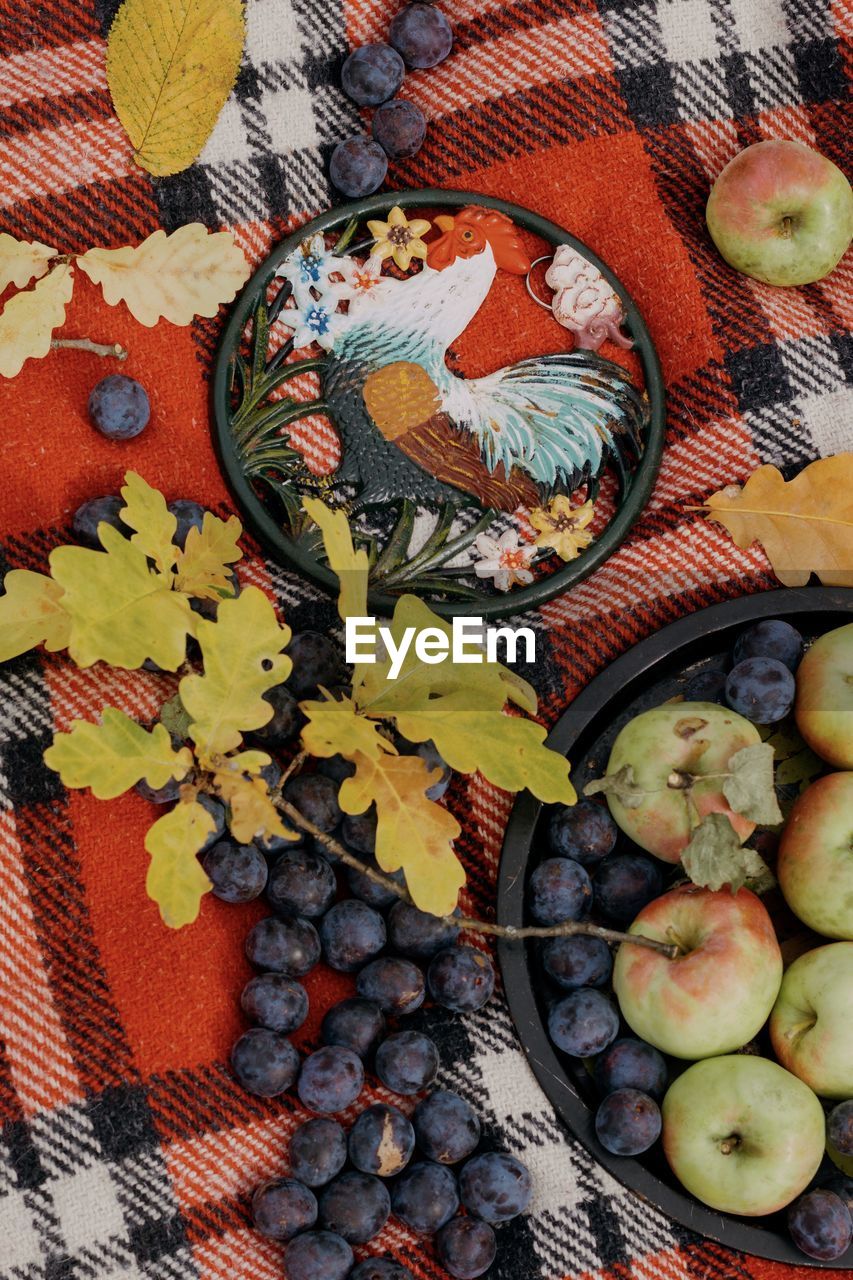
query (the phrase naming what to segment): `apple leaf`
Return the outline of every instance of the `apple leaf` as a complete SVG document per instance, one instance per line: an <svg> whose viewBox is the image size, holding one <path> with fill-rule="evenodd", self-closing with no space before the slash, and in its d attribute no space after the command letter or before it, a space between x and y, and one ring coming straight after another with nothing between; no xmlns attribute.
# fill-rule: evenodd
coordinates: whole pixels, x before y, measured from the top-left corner
<svg viewBox="0 0 853 1280"><path fill-rule="evenodd" d="M186 747L176 752L172 746L168 731L162 724L156 724L150 733L117 708L104 707L101 725L75 719L69 733L58 733L44 754L45 763L59 774L64 784L72 789L90 787L93 795L100 799L111 799L127 791L143 778L156 790L173 778L181 780L194 764L192 754Z"/></svg>
<svg viewBox="0 0 853 1280"><path fill-rule="evenodd" d="M682 867L693 883L716 891L728 885L734 894L745 884L756 893L763 893L775 885L775 879L757 851L741 844L729 820L724 814L713 813L706 816L694 830L692 837L681 858Z"/></svg>
<svg viewBox="0 0 853 1280"><path fill-rule="evenodd" d="M214 818L197 800L179 802L173 809L156 821L146 834L145 849L151 856L146 882L147 895L158 904L162 920L168 927L176 929L193 922L198 916L201 898L213 887L196 856L215 827Z"/></svg>
<svg viewBox="0 0 853 1280"><path fill-rule="evenodd" d="M774 784L774 749L768 742L761 742L741 749L732 756L727 764L731 774L723 781L722 791L733 811L744 816L753 822L764 825L773 825L782 821L782 813L779 807Z"/></svg>
<svg viewBox="0 0 853 1280"><path fill-rule="evenodd" d="M583 789L584 796L588 797L598 794L612 794L625 808L632 809L639 808L649 793L635 782L633 765L625 764L616 773L588 782Z"/></svg>

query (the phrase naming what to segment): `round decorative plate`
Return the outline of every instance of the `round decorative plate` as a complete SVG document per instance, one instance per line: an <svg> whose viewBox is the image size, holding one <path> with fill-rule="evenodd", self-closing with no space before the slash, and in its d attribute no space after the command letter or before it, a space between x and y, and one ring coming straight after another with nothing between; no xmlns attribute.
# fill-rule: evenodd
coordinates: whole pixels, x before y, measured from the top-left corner
<svg viewBox="0 0 853 1280"><path fill-rule="evenodd" d="M218 355L213 384L214 434L218 455L238 507L250 528L276 559L330 589L336 585L317 531L301 504L309 496L346 511L355 543L370 552L369 608L387 614L404 591L421 596L438 614L497 617L540 605L593 572L620 546L650 497L664 441L664 396L659 361L646 326L624 286L588 248L557 225L522 207L468 192L424 190L377 195L323 214L280 244L255 273L231 312Z"/></svg>
<svg viewBox="0 0 853 1280"><path fill-rule="evenodd" d="M557 723L546 744L571 759L573 781L579 793L589 779L603 774L613 741L624 724L634 716L679 694L686 679L704 670L721 670L739 631L760 619L782 618L797 628L808 642L824 632L849 622L853 608L853 589L808 587L771 591L715 605L672 624L635 646L589 683ZM561 1053L552 1045L547 1032L547 1007L554 994L533 944L500 941L499 958L510 1009L530 1066L563 1123L614 1177L688 1229L746 1253L803 1267L853 1267L853 1247L841 1258L829 1263L818 1262L797 1251L787 1235L784 1212L758 1219L719 1213L696 1200L679 1184L670 1171L659 1144L638 1159L612 1156L597 1140L593 1122L599 1097L582 1063ZM545 855L549 809L526 793L515 803L507 829L499 872L498 918L501 923L518 927L525 923L525 897L530 873Z"/></svg>

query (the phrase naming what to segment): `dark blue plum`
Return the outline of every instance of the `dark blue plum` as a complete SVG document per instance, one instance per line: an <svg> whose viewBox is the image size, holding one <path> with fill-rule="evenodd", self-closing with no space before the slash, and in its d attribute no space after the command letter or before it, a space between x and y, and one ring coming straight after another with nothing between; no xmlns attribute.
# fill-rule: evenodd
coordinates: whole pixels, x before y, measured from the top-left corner
<svg viewBox="0 0 853 1280"><path fill-rule="evenodd" d="M398 901L392 908L388 916L388 938L390 947L404 956L422 960L430 959L440 951L455 944L459 937L460 929L403 901Z"/></svg>
<svg viewBox="0 0 853 1280"><path fill-rule="evenodd" d="M252 738L271 747L283 747L293 740L299 730L302 720L296 697L285 685L281 684L268 691L263 697L273 708L272 718L264 725L252 731Z"/></svg>
<svg viewBox="0 0 853 1280"><path fill-rule="evenodd" d="M364 873L348 866L346 873L347 883L352 896L378 910L385 909L400 898L393 890L377 883ZM402 887L406 886L403 871L398 871L391 874L383 872L381 873ZM374 857L359 855L373 871L381 871Z"/></svg>
<svg viewBox="0 0 853 1280"><path fill-rule="evenodd" d="M302 916L313 920L324 915L334 901L337 889L335 875L330 865L323 857L302 848L285 853L276 860L269 874L266 897L276 913L284 917Z"/></svg>
<svg viewBox="0 0 853 1280"><path fill-rule="evenodd" d="M661 894L663 886L662 872L658 864L644 854L609 854L598 867L593 880L596 907L607 920L617 924L626 924L631 922L646 904Z"/></svg>
<svg viewBox="0 0 853 1280"><path fill-rule="evenodd" d="M763 725L775 723L785 718L793 708L796 690L794 677L786 665L773 658L757 657L745 659L732 668L726 680L726 702L731 709L754 723Z"/></svg>
<svg viewBox="0 0 853 1280"><path fill-rule="evenodd" d="M340 649L331 637L315 631L301 631L294 634L287 648L287 655L291 658L293 669L286 683L289 690L299 700L312 698L318 693L319 685L328 688L338 683L344 670Z"/></svg>
<svg viewBox="0 0 853 1280"><path fill-rule="evenodd" d="M378 107L373 117L372 124L373 136L391 160L414 156L420 149L424 141L427 124L424 114L416 104L403 99L395 99Z"/></svg>
<svg viewBox="0 0 853 1280"><path fill-rule="evenodd" d="M793 672L798 666L803 654L804 645L803 638L797 630L784 620L772 619L758 622L740 634L735 643L733 651L733 660L735 665L748 658L767 657L779 661Z"/></svg>
<svg viewBox="0 0 853 1280"><path fill-rule="evenodd" d="M179 499L167 504L168 511L176 518L176 529L173 539L174 544L183 549L191 528L196 528L199 532L202 531L205 508L196 501L185 499Z"/></svg>
<svg viewBox="0 0 853 1280"><path fill-rule="evenodd" d="M288 1243L284 1255L284 1273L288 1280L346 1280L353 1265L354 1257L351 1246L338 1235L327 1231L312 1231L298 1236Z"/></svg>
<svg viewBox="0 0 853 1280"><path fill-rule="evenodd" d="M550 925L579 920L588 913L593 899L592 883L586 870L576 861L566 858L550 858L539 864L531 876L528 888L528 901L530 913L536 922L543 925Z"/></svg>
<svg viewBox="0 0 853 1280"><path fill-rule="evenodd" d="M330 967L342 972L353 972L359 969L383 949L386 941L386 931L384 919L372 908L359 900L345 900L331 907L320 924L320 935L325 958Z"/></svg>
<svg viewBox="0 0 853 1280"><path fill-rule="evenodd" d="M377 1004L384 1013L390 1016L400 1016L413 1012L423 1004L425 997L425 980L422 971L410 960L393 957L384 957L373 961L361 970L356 981L358 995Z"/></svg>
<svg viewBox="0 0 853 1280"><path fill-rule="evenodd" d="M417 2L406 5L392 20L389 30L389 40L409 68L428 68L436 65L448 57L453 45L453 30L446 16L432 4Z"/></svg>
<svg viewBox="0 0 853 1280"><path fill-rule="evenodd" d="M298 830L294 830L291 835L283 836L278 835L262 836L255 836L255 843L268 858L273 861L282 854L304 846L306 839L305 835ZM322 847L315 850L321 856L325 856Z"/></svg>
<svg viewBox="0 0 853 1280"><path fill-rule="evenodd" d="M339 1235L350 1244L364 1244L372 1239L382 1230L390 1215L391 1204L388 1189L380 1179L360 1171L351 1171L343 1174L324 1189L319 1201L319 1214L321 1226Z"/></svg>
<svg viewBox="0 0 853 1280"><path fill-rule="evenodd" d="M324 833L332 832L341 821L342 814L338 804L339 785L323 774L299 774L292 778L285 784L284 793L285 799L294 806L303 817Z"/></svg>
<svg viewBox="0 0 853 1280"><path fill-rule="evenodd" d="M343 839L348 848L360 854L374 854L375 850L377 822L377 815L373 805L361 815L345 815L342 824L342 833Z"/></svg>
<svg viewBox="0 0 853 1280"><path fill-rule="evenodd" d="M788 1228L794 1244L807 1256L823 1261L830 1261L840 1258L850 1245L853 1234L853 1220L845 1202L833 1192L825 1189L816 1189L802 1196L789 1207L787 1213Z"/></svg>
<svg viewBox="0 0 853 1280"><path fill-rule="evenodd" d="M322 775L330 778L339 784L355 774L355 764L339 754L322 759L317 762L317 771Z"/></svg>
<svg viewBox="0 0 853 1280"><path fill-rule="evenodd" d="M361 1059L351 1050L337 1046L326 1046L313 1053L303 1062L297 1088L300 1099L307 1108L321 1114L332 1114L344 1111L356 1101L364 1084L364 1069Z"/></svg>
<svg viewBox="0 0 853 1280"><path fill-rule="evenodd" d="M349 1280L415 1280L411 1272L405 1266L393 1259L371 1257L360 1262L351 1273Z"/></svg>
<svg viewBox="0 0 853 1280"><path fill-rule="evenodd" d="M254 1023L280 1033L290 1033L303 1025L309 1013L309 1001L307 993L301 983L281 973L263 973L249 980L241 995L241 1007L246 1016Z"/></svg>
<svg viewBox="0 0 853 1280"><path fill-rule="evenodd" d="M843 1156L853 1156L853 1100L846 1100L833 1107L827 1118L827 1137L832 1146Z"/></svg>
<svg viewBox="0 0 853 1280"><path fill-rule="evenodd" d="M493 1225L509 1221L526 1211L532 1197L532 1181L528 1168L513 1156L498 1152L490 1152L474 1157L464 1165L459 1177L460 1194L462 1203L469 1213Z"/></svg>
<svg viewBox="0 0 853 1280"><path fill-rule="evenodd" d="M706 702L716 704L725 704L725 694L726 676L725 672L717 670L705 670L697 673L686 681L683 687L683 698L689 702Z"/></svg>
<svg viewBox="0 0 853 1280"><path fill-rule="evenodd" d="M312 924L305 920L281 920L274 917L267 917L258 922L246 938L246 955L250 962L260 969L287 974L294 977L301 977L311 971L319 961L321 953L320 939Z"/></svg>
<svg viewBox="0 0 853 1280"><path fill-rule="evenodd" d="M415 1134L411 1123L402 1111L393 1106L380 1103L369 1107L358 1117L349 1134L349 1157L354 1166L363 1172L386 1178L397 1176L408 1164L415 1149Z"/></svg>
<svg viewBox="0 0 853 1280"><path fill-rule="evenodd" d="M400 1031L390 1036L381 1043L376 1052L375 1071L382 1083L392 1092L402 1096L409 1096L423 1091L433 1083L437 1075L439 1066L439 1053L434 1041L419 1031Z"/></svg>
<svg viewBox="0 0 853 1280"><path fill-rule="evenodd" d="M831 1172L822 1173L818 1180L819 1188L835 1192L844 1202L853 1214L853 1177L846 1175L833 1166Z"/></svg>
<svg viewBox="0 0 853 1280"><path fill-rule="evenodd" d="M304 1184L291 1178L279 1178L262 1183L255 1191L252 1198L252 1215L255 1227L264 1235L277 1240L287 1241L304 1231L309 1230L317 1223L318 1207L316 1196Z"/></svg>
<svg viewBox="0 0 853 1280"><path fill-rule="evenodd" d="M660 1110L656 1101L648 1095L632 1088L623 1088L610 1093L600 1104L595 1117L595 1129L599 1142L612 1154L623 1156L635 1156L649 1149L657 1140L660 1135L662 1122Z"/></svg>
<svg viewBox="0 0 853 1280"><path fill-rule="evenodd" d="M473 1107L456 1093L443 1090L437 1090L418 1105L412 1117L412 1122L419 1147L426 1157L443 1164L454 1164L471 1156L476 1149L481 1137L481 1122Z"/></svg>
<svg viewBox="0 0 853 1280"><path fill-rule="evenodd" d="M603 939L592 936L577 934L549 939L544 945L542 951L542 962L546 972L556 984L567 990L583 987L599 987L606 984L612 972L612 956L608 945Z"/></svg>
<svg viewBox="0 0 853 1280"><path fill-rule="evenodd" d="M200 852L204 853L214 845L223 837L226 827L226 810L223 802L208 793L200 792L197 796L197 802L207 811L214 821L214 828L207 836Z"/></svg>
<svg viewBox="0 0 853 1280"><path fill-rule="evenodd" d="M438 1004L455 1012L464 1013L479 1010L487 1004L493 994L495 982L494 968L489 957L479 950L469 946L452 946L438 952L430 963L427 978L430 994Z"/></svg>
<svg viewBox="0 0 853 1280"><path fill-rule="evenodd" d="M135 791L145 799L151 803L159 805L172 803L179 798L182 783L174 779L170 779L161 787L153 789L143 777L135 785Z"/></svg>
<svg viewBox="0 0 853 1280"><path fill-rule="evenodd" d="M255 1027L244 1033L232 1048L231 1064L236 1078L246 1091L260 1096L271 1097L281 1094L292 1086L299 1072L299 1056L295 1048L285 1036L265 1028Z"/></svg>
<svg viewBox="0 0 853 1280"><path fill-rule="evenodd" d="M356 997L345 1000L329 1009L323 1019L321 1033L324 1044L341 1046L350 1049L364 1060L370 1056L384 1033L386 1025L384 1015L377 1005L370 1001Z"/></svg>
<svg viewBox="0 0 853 1280"><path fill-rule="evenodd" d="M583 988L564 996L551 1008L548 1020L549 1035L556 1046L569 1055L582 1058L590 1057L601 1052L616 1039L619 1028L619 1018L615 1008L608 998L598 990Z"/></svg>
<svg viewBox="0 0 853 1280"><path fill-rule="evenodd" d="M596 1058L593 1069L594 1080L601 1094L605 1095L624 1089L639 1090L660 1102L668 1086L668 1069L664 1058L657 1049L643 1041L628 1037L624 1037L614 1041Z"/></svg>
<svg viewBox="0 0 853 1280"><path fill-rule="evenodd" d="M84 503L76 510L72 519L72 533L76 540L89 548L102 550L97 530L100 523L105 523L126 537L130 537L133 531L121 521L119 513L125 508L124 500L115 494L91 499Z"/></svg>
<svg viewBox="0 0 853 1280"><path fill-rule="evenodd" d="M438 751L432 739L415 745L413 753L421 757L430 771L441 770L440 776L427 788L425 793L428 799L435 801L440 800L446 792L452 778L452 771Z"/></svg>
<svg viewBox="0 0 853 1280"><path fill-rule="evenodd" d="M488 1223L471 1217L456 1217L445 1225L437 1234L435 1243L437 1256L446 1271L457 1280L476 1280L489 1269L496 1257L497 1243L494 1231Z"/></svg>
<svg viewBox="0 0 853 1280"><path fill-rule="evenodd" d="M359 198L377 191L384 181L387 173L388 159L383 149L375 140L356 134L337 144L332 154L329 167L329 174L332 184L342 194L351 198Z"/></svg>
<svg viewBox="0 0 853 1280"><path fill-rule="evenodd" d="M150 403L145 389L133 378L120 374L111 374L99 381L89 394L88 409L90 419L98 431L109 439L121 441L136 437L143 431L150 418Z"/></svg>
<svg viewBox="0 0 853 1280"><path fill-rule="evenodd" d="M565 807L554 812L549 823L549 845L554 857L573 860L585 867L593 867L614 849L618 835L618 828L608 810L602 805L588 799L582 799L572 806Z"/></svg>
<svg viewBox="0 0 853 1280"><path fill-rule="evenodd" d="M433 1235L455 1215L459 1207L459 1194L455 1174L446 1166L428 1160L408 1166L395 1182L392 1194L392 1207L396 1216L412 1230L420 1234Z"/></svg>
<svg viewBox="0 0 853 1280"><path fill-rule="evenodd" d="M324 1117L309 1120L296 1129L290 1140L289 1149L290 1162L293 1176L311 1188L326 1185L343 1169L347 1158L347 1139L344 1129L335 1121Z"/></svg>
<svg viewBox="0 0 853 1280"><path fill-rule="evenodd" d="M341 69L341 82L344 93L360 106L376 106L394 97L402 84L405 74L405 65L399 52L384 42L373 42L356 48L345 60Z"/></svg>
<svg viewBox="0 0 853 1280"><path fill-rule="evenodd" d="M262 893L266 885L268 873L267 861L255 845L241 845L230 839L216 843L204 856L202 860L205 871L213 886L212 893L221 900L231 903L243 903L254 900Z"/></svg>

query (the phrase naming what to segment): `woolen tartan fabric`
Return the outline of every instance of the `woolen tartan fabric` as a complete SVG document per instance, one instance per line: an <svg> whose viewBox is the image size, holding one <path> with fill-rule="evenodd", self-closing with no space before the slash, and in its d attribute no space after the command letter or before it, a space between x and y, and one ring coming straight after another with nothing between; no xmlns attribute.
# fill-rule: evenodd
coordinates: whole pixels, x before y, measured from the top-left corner
<svg viewBox="0 0 853 1280"><path fill-rule="evenodd" d="M707 238L702 213L711 181L736 150L763 137L791 137L813 145L843 167L850 135L851 11L845 0L460 0L445 7L456 28L456 50L442 67L409 75L402 93L423 105L431 124L420 155L390 169L389 186L457 186L517 200L565 225L613 266L640 305L662 356L669 404L666 456L653 497L626 545L591 579L524 620L539 632L538 662L530 671L548 724L607 661L670 620L718 600L775 585L760 550L741 551L690 507L766 460L789 468L852 446L851 256L826 282L790 291L762 286L726 268ZM257 1181L287 1171L286 1138L305 1113L291 1094L269 1104L239 1090L226 1063L241 1028L238 995L249 975L242 940L263 907L230 907L208 897L195 926L169 933L145 895L144 833L154 812L135 792L107 803L65 789L41 759L53 733L110 705L149 719L175 687L173 677L76 668L66 657L32 653L0 670L0 997L0 1277L4 1280L274 1280L283 1274L281 1249L249 1228L248 1195ZM383 36L391 14L374 0L248 0L248 45L238 83L199 162L177 177L154 180L136 167L106 90L103 43L116 3L4 0L0 8L0 230L72 251L128 243L197 218L211 228L232 227L253 263L276 241L333 200L324 174L333 143L366 123L337 87L340 62L350 47ZM148 387L153 421L141 438L123 445L101 439L86 421L87 392L110 369L93 355L58 351L2 386L2 552L5 566L41 569L83 499L116 490L130 467L167 492L229 509L209 439L207 384L220 321L144 329L78 274L64 334L125 343L131 354L123 369ZM434 1034L442 1052L441 1083L467 1096L483 1115L486 1146L512 1151L529 1163L536 1187L532 1213L501 1229L493 1280L780 1280L800 1273L704 1242L616 1184L558 1124L526 1065L501 997L480 1014L462 1019L430 1008L410 1020ZM473 913L493 910L496 868L510 799L479 779L454 781L447 801L465 825L460 847L470 876L462 905ZM292 628L337 626L331 600L248 546L240 577L272 591ZM496 346L508 359L530 354L509 303L489 308L453 356L469 375L494 369ZM442 1276L428 1244L393 1222L364 1253L392 1253L421 1280ZM307 979L312 1013L297 1042L317 1046L321 1013L352 984L320 967ZM373 1079L364 1097L391 1098Z"/></svg>

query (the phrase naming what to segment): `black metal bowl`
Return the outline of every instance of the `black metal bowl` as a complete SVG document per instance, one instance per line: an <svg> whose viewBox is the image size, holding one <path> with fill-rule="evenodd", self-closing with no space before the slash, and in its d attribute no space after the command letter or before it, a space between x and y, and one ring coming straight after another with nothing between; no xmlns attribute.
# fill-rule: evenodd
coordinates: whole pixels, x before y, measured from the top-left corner
<svg viewBox="0 0 853 1280"><path fill-rule="evenodd" d="M573 780L579 792L588 780L603 773L614 737L631 717L677 694L687 676L721 665L740 630L759 619L782 618L793 624L808 640L853 619L853 589L807 587L772 591L712 606L670 625L634 647L608 667L580 693L549 735L548 745L571 759ZM685 1191L675 1179L658 1147L639 1158L620 1158L606 1151L597 1140L593 1124L597 1098L592 1081L582 1064L557 1051L547 1035L546 991L534 944L501 940L498 954L511 1013L531 1068L562 1121L615 1178L684 1226L729 1247L772 1260L818 1268L853 1268L853 1245L842 1258L826 1264L804 1256L790 1242L782 1213L757 1220L712 1211ZM503 925L524 925L527 878L543 855L549 808L525 792L513 807L503 846L498 885L498 918Z"/></svg>

